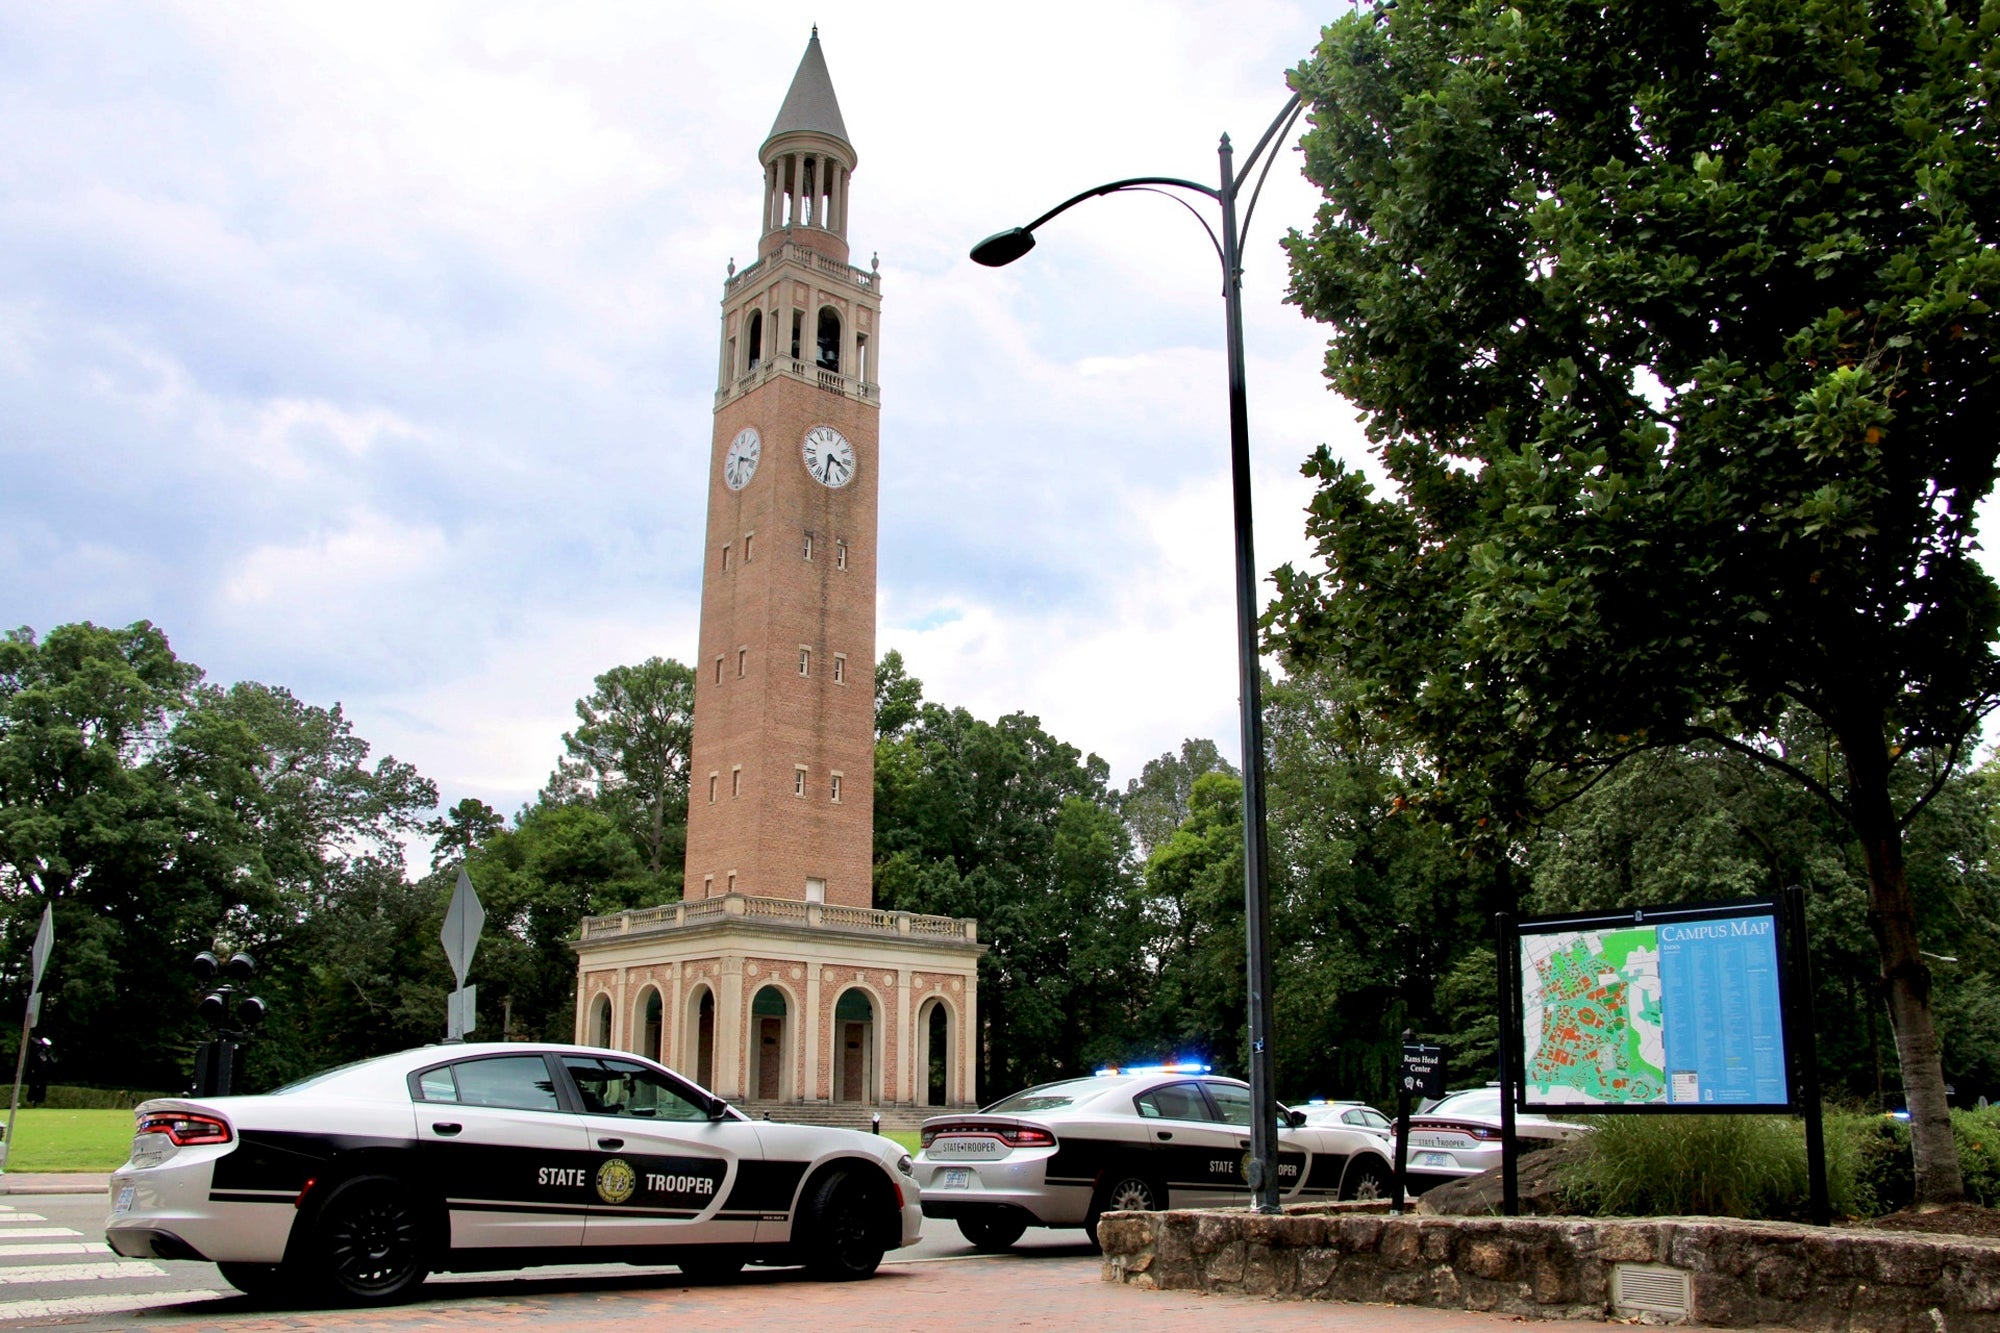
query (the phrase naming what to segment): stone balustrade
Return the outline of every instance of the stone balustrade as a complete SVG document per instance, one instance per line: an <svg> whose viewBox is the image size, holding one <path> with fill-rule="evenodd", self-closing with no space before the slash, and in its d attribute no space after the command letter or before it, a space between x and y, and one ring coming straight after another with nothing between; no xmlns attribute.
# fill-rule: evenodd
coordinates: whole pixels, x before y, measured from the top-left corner
<svg viewBox="0 0 2000 1333"><path fill-rule="evenodd" d="M784 928L855 935L913 937L953 942L977 943L977 920L734 894L583 918L580 942L597 943L615 937L652 935L693 929L731 919L751 920Z"/></svg>

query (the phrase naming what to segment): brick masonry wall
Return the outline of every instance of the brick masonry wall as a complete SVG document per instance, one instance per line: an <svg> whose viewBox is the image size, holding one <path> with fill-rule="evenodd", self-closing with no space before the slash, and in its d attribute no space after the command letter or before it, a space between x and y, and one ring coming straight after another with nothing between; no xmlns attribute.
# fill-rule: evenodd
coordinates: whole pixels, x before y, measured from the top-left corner
<svg viewBox="0 0 2000 1333"><path fill-rule="evenodd" d="M689 899L728 892L733 870L738 893L803 900L807 877L825 879L829 904L872 906L873 697L879 471L878 406L780 374L722 405L716 414L710 473L699 660L697 664L685 893ZM831 303L854 326L873 333L875 311L860 297L787 263L762 290L734 297L732 319L747 305L807 312L807 341L818 307ZM823 487L804 469L803 437L818 425L833 425L857 454L855 478L840 488ZM731 441L748 426L762 439L759 466L743 491L729 490L721 466ZM806 795L795 795L793 774L800 763L807 767ZM797 670L801 646L813 654L810 675ZM833 803L829 787L834 772L842 774L842 798ZM835 655L845 655L843 682L833 680ZM804 559L804 536L814 533L813 559ZM755 537L751 561L742 560L745 536ZM847 547L846 569L837 567L837 542ZM710 774L716 775L716 800L708 800ZM722 569L723 545L730 546L730 567ZM738 650L744 650L744 675L738 677ZM731 774L740 764L740 795Z"/></svg>
<svg viewBox="0 0 2000 1333"><path fill-rule="evenodd" d="M1775 1326L1824 1333L1985 1333L2000 1329L2000 1243L1716 1219L1478 1218L1362 1215L1339 1209L1268 1216L1236 1211L1113 1214L1101 1224L1104 1281L1146 1288L1243 1294L1290 1300L1312 1299L1421 1305L1560 1319L1610 1318L1611 1267L1618 1263L1665 1264L1691 1275L1692 1322L1717 1327Z"/></svg>

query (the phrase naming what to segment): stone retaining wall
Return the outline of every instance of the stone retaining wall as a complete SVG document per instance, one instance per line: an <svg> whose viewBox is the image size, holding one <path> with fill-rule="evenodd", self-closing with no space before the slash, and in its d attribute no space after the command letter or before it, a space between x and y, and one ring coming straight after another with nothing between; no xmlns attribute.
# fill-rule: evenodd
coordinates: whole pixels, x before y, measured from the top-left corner
<svg viewBox="0 0 2000 1333"><path fill-rule="evenodd" d="M1235 1211L1112 1214L1100 1223L1104 1281L1148 1288L1460 1308L1541 1318L1602 1319L1636 1313L1612 1306L1613 1271L1626 1264L1659 1265L1650 1278L1674 1284L1686 1273L1693 1322L1722 1327L1777 1326L1828 1333L2000 1333L2000 1243L1717 1219L1612 1219L1387 1216L1334 1209L1272 1216ZM1649 1270L1624 1270L1628 1291L1647 1279Z"/></svg>

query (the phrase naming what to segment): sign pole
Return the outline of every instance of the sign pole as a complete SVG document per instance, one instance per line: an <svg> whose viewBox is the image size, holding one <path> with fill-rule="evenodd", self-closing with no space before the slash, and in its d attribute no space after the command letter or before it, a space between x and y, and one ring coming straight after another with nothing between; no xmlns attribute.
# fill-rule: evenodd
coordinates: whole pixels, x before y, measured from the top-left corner
<svg viewBox="0 0 2000 1333"><path fill-rule="evenodd" d="M52 904L46 904L31 954L31 992L25 1009L17 1056L17 1063L8 1118L4 1138L0 1138L0 1172L4 1171L6 1158L14 1142L14 1133L31 1031L38 1022L41 1000L40 985L53 943Z"/></svg>
<svg viewBox="0 0 2000 1333"><path fill-rule="evenodd" d="M1410 1085L1412 1080L1406 1069L1398 1081L1396 1142L1391 1213L1399 1216L1404 1212L1406 1193L1406 1166L1408 1151L1410 1108ZM1406 1028L1403 1033L1405 1052L1414 1039L1414 1032Z"/></svg>
<svg viewBox="0 0 2000 1333"><path fill-rule="evenodd" d="M1786 1038L1797 1065L1798 1093L1804 1120L1809 1183L1809 1214L1814 1225L1829 1226L1831 1217L1817 1052L1810 958L1807 942L1804 889L1796 883L1783 889L1787 933L1790 937L1793 1003L1789 1006L1793 1022Z"/></svg>
<svg viewBox="0 0 2000 1333"><path fill-rule="evenodd" d="M1498 1046L1497 1061L1501 1095L1500 1102L1502 1152L1503 1216L1519 1216L1519 1194L1515 1112L1516 1076L1514 1053L1516 1044L1514 955L1518 949L1514 942L1511 914L1500 912L1495 914L1498 985Z"/></svg>

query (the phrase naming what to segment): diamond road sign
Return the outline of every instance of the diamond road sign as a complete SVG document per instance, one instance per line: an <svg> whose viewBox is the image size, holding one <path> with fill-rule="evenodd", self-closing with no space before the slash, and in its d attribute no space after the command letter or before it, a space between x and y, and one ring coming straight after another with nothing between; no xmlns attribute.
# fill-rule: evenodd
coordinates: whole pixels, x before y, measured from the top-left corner
<svg viewBox="0 0 2000 1333"><path fill-rule="evenodd" d="M483 927L485 913L466 870L461 866L455 888L446 912L441 935L442 942L458 986L462 988Z"/></svg>

